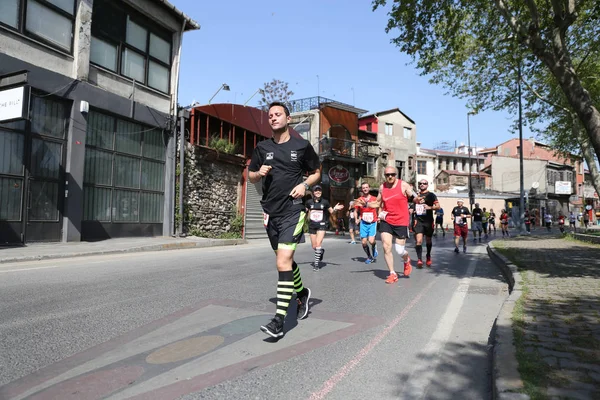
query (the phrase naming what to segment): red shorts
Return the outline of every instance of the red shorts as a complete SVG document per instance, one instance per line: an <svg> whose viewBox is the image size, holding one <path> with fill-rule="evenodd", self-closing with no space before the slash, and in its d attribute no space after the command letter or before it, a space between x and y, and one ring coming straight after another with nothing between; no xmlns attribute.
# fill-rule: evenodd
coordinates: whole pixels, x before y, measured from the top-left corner
<svg viewBox="0 0 600 400"><path fill-rule="evenodd" d="M457 237L461 237L461 236L466 239L468 236L468 228L467 224L463 225L454 224L454 236Z"/></svg>

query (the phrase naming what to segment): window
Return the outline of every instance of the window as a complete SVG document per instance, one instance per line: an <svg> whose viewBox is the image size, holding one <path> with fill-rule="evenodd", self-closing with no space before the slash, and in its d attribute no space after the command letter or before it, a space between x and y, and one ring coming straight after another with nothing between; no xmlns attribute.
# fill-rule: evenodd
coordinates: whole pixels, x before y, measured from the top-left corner
<svg viewBox="0 0 600 400"><path fill-rule="evenodd" d="M171 43L171 33L158 30L155 24L112 0L95 0L92 17L92 33L90 61L94 64L119 74L164 93L169 93L172 48Z"/></svg>
<svg viewBox="0 0 600 400"><path fill-rule="evenodd" d="M374 176L375 172L375 161L374 157L367 157L366 162L366 175L371 177Z"/></svg>
<svg viewBox="0 0 600 400"><path fill-rule="evenodd" d="M75 0L2 0L0 3L0 24L3 24L21 33L46 43L56 48L72 53L72 48L75 14ZM21 10L25 10L24 14Z"/></svg>
<svg viewBox="0 0 600 400"><path fill-rule="evenodd" d="M408 127L404 127L404 139L411 139L412 137L412 129Z"/></svg>
<svg viewBox="0 0 600 400"><path fill-rule="evenodd" d="M394 135L393 134L393 124L389 123L385 123L385 135L390 136Z"/></svg>
<svg viewBox="0 0 600 400"><path fill-rule="evenodd" d="M162 130L150 128L91 110L88 119L88 126L85 156L84 185L84 220L91 221L135 223L163 223L165 157L165 149Z"/></svg>
<svg viewBox="0 0 600 400"><path fill-rule="evenodd" d="M403 173L404 171L404 164L406 164L402 161L395 160L395 167L397 168L398 172L398 177L401 178L405 175Z"/></svg>
<svg viewBox="0 0 600 400"><path fill-rule="evenodd" d="M422 175L426 175L427 173L427 163L426 161L418 160L417 163L417 173Z"/></svg>
<svg viewBox="0 0 600 400"><path fill-rule="evenodd" d="M366 126L366 130L370 132L372 132L372 123L367 123Z"/></svg>

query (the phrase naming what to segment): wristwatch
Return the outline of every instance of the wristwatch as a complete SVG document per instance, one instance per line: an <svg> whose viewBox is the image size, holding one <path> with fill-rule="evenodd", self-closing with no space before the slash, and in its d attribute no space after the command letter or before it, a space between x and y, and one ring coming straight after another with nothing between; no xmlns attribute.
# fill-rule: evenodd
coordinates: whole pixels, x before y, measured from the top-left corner
<svg viewBox="0 0 600 400"><path fill-rule="evenodd" d="M310 189L310 186L305 182L302 183L307 191L308 190Z"/></svg>

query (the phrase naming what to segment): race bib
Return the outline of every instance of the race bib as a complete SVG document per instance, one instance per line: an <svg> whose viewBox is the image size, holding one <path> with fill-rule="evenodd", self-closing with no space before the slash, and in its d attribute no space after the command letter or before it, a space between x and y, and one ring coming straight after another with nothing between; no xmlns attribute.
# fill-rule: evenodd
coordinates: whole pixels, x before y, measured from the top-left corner
<svg viewBox="0 0 600 400"><path fill-rule="evenodd" d="M419 215L425 215L426 213L425 205L423 204L416 204L415 209L416 214Z"/></svg>
<svg viewBox="0 0 600 400"><path fill-rule="evenodd" d="M460 216L456 216L455 218L455 222L460 225L461 224L463 223L463 218Z"/></svg>
<svg viewBox="0 0 600 400"><path fill-rule="evenodd" d="M312 210L310 214L310 220L314 222L321 222L323 219L324 215L323 210Z"/></svg>
<svg viewBox="0 0 600 400"><path fill-rule="evenodd" d="M362 213L362 220L367 223L372 223L374 220L374 213L372 212Z"/></svg>
<svg viewBox="0 0 600 400"><path fill-rule="evenodd" d="M388 213L387 211L381 211L379 214L379 219L383 221L385 221L386 217Z"/></svg>
<svg viewBox="0 0 600 400"><path fill-rule="evenodd" d="M265 213L263 213L263 223L265 228L267 227L269 219L269 215Z"/></svg>

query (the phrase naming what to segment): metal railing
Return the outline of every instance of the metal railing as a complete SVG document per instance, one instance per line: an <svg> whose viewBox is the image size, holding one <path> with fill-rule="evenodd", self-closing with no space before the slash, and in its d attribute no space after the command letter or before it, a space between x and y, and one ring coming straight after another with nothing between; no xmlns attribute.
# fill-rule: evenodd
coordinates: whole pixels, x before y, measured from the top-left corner
<svg viewBox="0 0 600 400"><path fill-rule="evenodd" d="M358 154L358 144L354 141L335 138L327 138L327 137L320 140L319 145L319 154L326 155L332 155L345 157L356 158Z"/></svg>

